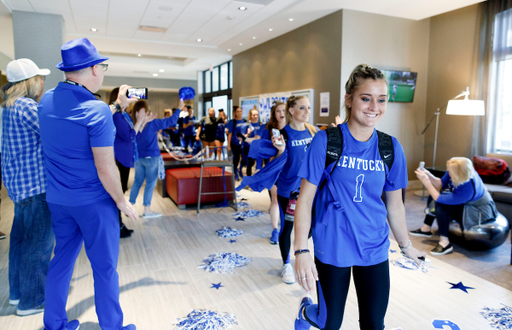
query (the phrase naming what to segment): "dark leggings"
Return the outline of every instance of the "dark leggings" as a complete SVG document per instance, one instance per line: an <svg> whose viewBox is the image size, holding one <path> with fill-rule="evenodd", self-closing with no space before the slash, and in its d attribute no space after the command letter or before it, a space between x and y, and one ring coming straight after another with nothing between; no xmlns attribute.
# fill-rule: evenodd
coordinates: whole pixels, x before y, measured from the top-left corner
<svg viewBox="0 0 512 330"><path fill-rule="evenodd" d="M123 194L128 190L128 181L129 177L130 169L129 167L126 167L116 160L116 164L119 170L120 174L120 178ZM121 228L123 224L122 217L120 209L118 213L119 217L119 224Z"/></svg>
<svg viewBox="0 0 512 330"><path fill-rule="evenodd" d="M460 223L462 223L464 204L452 205L442 204L435 202L435 217L430 215L426 215L424 223L430 226L432 226L434 219L437 218L440 236L448 237L450 221L453 219Z"/></svg>
<svg viewBox="0 0 512 330"><path fill-rule="evenodd" d="M315 262L319 278L317 285L318 305L310 305L306 310L306 319L315 327L325 330L338 330L341 326L343 320L346 300L350 284L351 273L352 271L358 304L360 329L365 330L380 330L384 329L384 320L388 305L390 288L389 263L387 260L376 265L370 266L337 267L332 265L326 264L315 258Z"/></svg>
<svg viewBox="0 0 512 330"><path fill-rule="evenodd" d="M285 212L288 205L289 199L278 195L278 200L280 211L281 226L279 236L279 246L282 258L284 264L289 263L290 257L289 259L289 255L291 244L291 234L294 226L294 222L285 220Z"/></svg>
<svg viewBox="0 0 512 330"><path fill-rule="evenodd" d="M235 171L238 170L238 166L240 162L241 157L242 149L240 145L236 145L232 143L231 145L231 149L233 154L233 162L235 170Z"/></svg>
<svg viewBox="0 0 512 330"><path fill-rule="evenodd" d="M184 136L184 146L186 149L190 145L191 148L194 149L195 137L195 135L186 135L188 136Z"/></svg>

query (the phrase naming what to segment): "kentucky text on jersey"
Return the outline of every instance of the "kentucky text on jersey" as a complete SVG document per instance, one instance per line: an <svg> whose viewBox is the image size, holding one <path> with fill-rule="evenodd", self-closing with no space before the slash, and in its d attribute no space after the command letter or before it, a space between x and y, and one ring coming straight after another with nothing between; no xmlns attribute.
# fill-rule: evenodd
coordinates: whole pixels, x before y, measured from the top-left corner
<svg viewBox="0 0 512 330"><path fill-rule="evenodd" d="M307 138L298 140L293 140L291 141L291 145L292 147L299 146L307 146L312 141L312 137L309 137L311 138Z"/></svg>
<svg viewBox="0 0 512 330"><path fill-rule="evenodd" d="M373 171L385 171L384 164L382 160L369 160L346 156L342 156L337 166L345 167L345 168L368 171L368 170Z"/></svg>

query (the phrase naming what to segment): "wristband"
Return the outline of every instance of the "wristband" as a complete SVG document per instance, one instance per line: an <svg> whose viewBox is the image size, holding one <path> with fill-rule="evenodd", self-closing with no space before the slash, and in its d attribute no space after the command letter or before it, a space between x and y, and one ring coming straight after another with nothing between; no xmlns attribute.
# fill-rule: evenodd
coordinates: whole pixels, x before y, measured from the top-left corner
<svg viewBox="0 0 512 330"><path fill-rule="evenodd" d="M304 249L300 250L296 250L294 253L295 257L296 256L300 254L306 253L310 253L310 250L308 249Z"/></svg>
<svg viewBox="0 0 512 330"><path fill-rule="evenodd" d="M407 246L405 247L403 247L399 245L401 252L405 252L409 251L412 247L412 243L409 239L409 242Z"/></svg>
<svg viewBox="0 0 512 330"><path fill-rule="evenodd" d="M115 112L119 112L121 111L121 107L117 101L115 101L110 105L117 111Z"/></svg>

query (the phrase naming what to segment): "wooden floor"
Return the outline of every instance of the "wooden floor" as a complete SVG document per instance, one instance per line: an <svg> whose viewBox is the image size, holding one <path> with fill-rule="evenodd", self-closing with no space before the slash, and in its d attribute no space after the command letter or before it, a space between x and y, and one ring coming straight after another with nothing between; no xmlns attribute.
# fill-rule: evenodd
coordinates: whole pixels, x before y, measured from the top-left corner
<svg viewBox="0 0 512 330"><path fill-rule="evenodd" d="M126 219L126 225L136 231L131 238L122 239L119 259L120 297L126 324L133 323L141 330L173 329L177 318L186 316L192 309L204 309L233 313L240 324L232 329L270 330L292 329L297 310L299 297L304 293L300 286L284 284L279 275L282 266L278 247L268 243L271 230L268 212L268 193L259 194L244 189L241 194L257 209L265 212L264 216L237 222L232 219L233 208L204 208L198 217L194 209L178 210L170 199L162 199L158 184L153 199L153 210L164 213L164 217L148 220L141 218L136 223ZM499 308L501 304L512 306L512 293L503 287L457 267L457 263L468 269L473 261L479 270L486 255L473 260L462 255L466 260L449 263L431 256L433 269L426 273L391 266L391 297L385 324L387 329L434 329L431 324L434 319L451 320L462 329L492 329L479 313L483 307ZM79 319L83 330L100 329L95 312L92 270L83 250L76 263L67 307L69 319ZM8 238L0 242L0 330L42 330L42 314L24 317L14 316L16 308L8 305ZM235 274L222 274L208 273L198 267L209 254L218 252L236 252L253 260L249 265L235 270ZM342 329L358 329L357 301L352 287L347 303ZM505 252L489 252L491 263L503 263L494 268L504 270L494 274L501 281L511 283L509 260L502 256ZM2 215L0 230L9 234L14 207L2 188ZM216 236L215 231L223 226L229 226L246 231L234 244ZM416 201L408 204L408 226L415 227L422 223L421 209L424 203ZM459 283L475 288L467 293L460 290L453 290L448 282ZM436 239L415 239L415 245L433 246ZM142 190L136 208L142 213ZM217 290L209 287L219 282L224 286ZM398 258L396 253L390 253L390 259ZM397 248L392 240L392 250Z"/></svg>

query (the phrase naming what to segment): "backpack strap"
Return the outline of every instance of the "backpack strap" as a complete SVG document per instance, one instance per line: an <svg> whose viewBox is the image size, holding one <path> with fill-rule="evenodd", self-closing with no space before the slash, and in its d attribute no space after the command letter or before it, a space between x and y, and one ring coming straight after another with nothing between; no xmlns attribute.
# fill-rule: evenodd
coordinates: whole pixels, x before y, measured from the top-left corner
<svg viewBox="0 0 512 330"><path fill-rule="evenodd" d="M287 132L284 128L280 130L281 135L284 141L285 147L287 144L288 140L288 136Z"/></svg>
<svg viewBox="0 0 512 330"><path fill-rule="evenodd" d="M394 161L394 150L392 138L391 136L383 132L377 130L378 138L378 147L381 158L383 162L387 165L390 171Z"/></svg>
<svg viewBox="0 0 512 330"><path fill-rule="evenodd" d="M325 163L325 170L333 163L335 163L330 173L331 175L333 170L334 171L343 151L343 136L340 128L338 126L334 127L330 127L326 129L327 139L327 147Z"/></svg>

